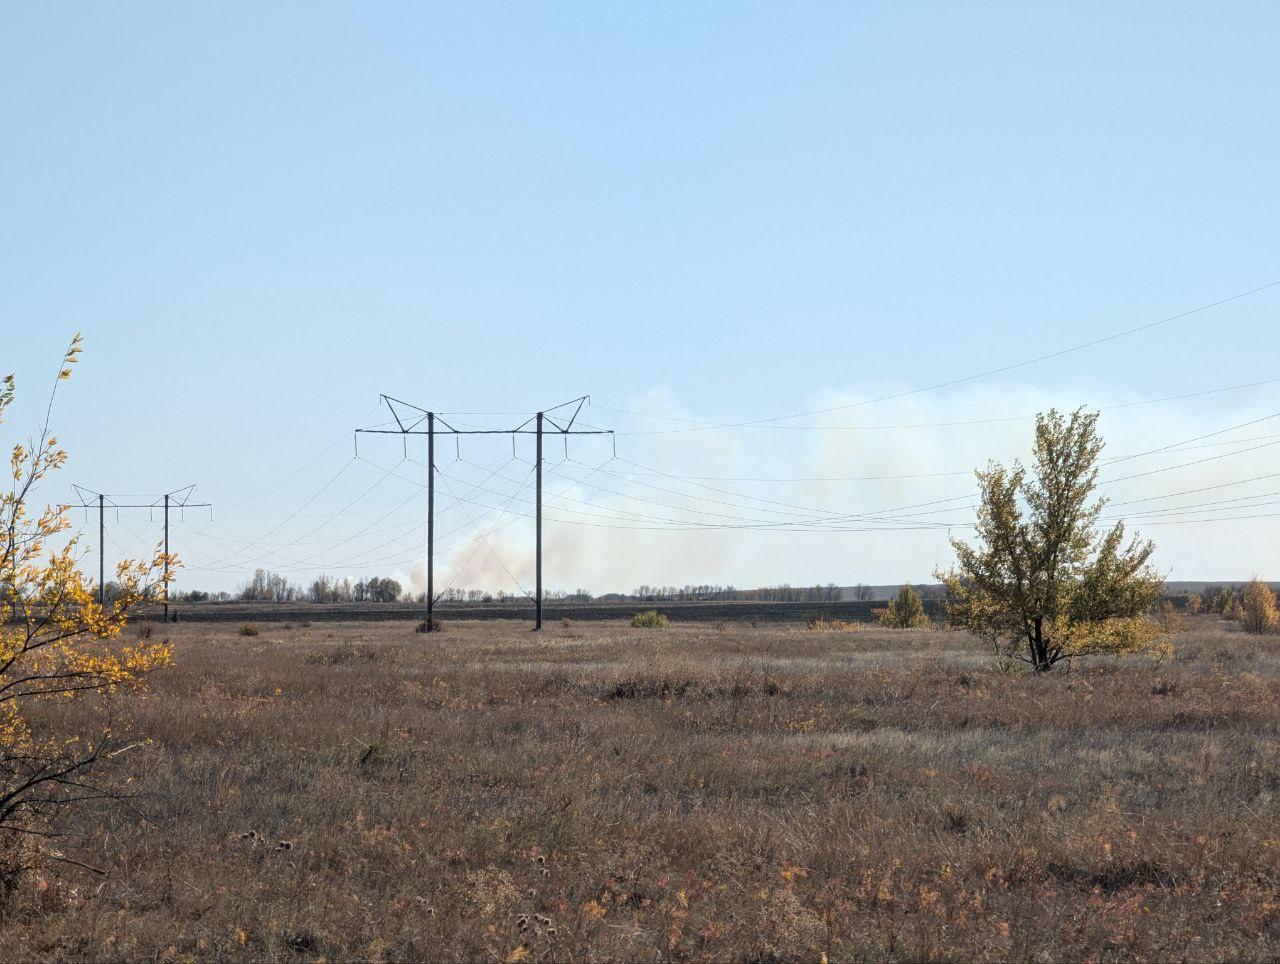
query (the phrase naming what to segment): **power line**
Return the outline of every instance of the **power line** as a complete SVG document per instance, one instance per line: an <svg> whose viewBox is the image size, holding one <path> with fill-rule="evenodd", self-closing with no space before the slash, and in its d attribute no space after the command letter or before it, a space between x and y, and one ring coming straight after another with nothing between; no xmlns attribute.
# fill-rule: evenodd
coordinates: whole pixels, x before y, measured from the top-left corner
<svg viewBox="0 0 1280 964"><path fill-rule="evenodd" d="M699 517L697 520L679 520L631 512L630 510L620 510L634 518L627 520L623 519L603 517L596 513L583 513L576 510L568 510L580 515L584 514L596 518L603 518L611 522L625 522L630 528L641 528L635 524L643 519L664 524L657 527L668 531L679 529L687 530L709 528L722 529L731 527L720 520L727 519L740 524L745 528L767 528L778 529L783 524L777 521L743 517L673 505L669 503L623 493L601 486L590 486L613 495L659 506ZM840 513L808 507L800 507L819 516L819 518L791 523L795 527L810 528L828 526L834 523L861 520L865 522L876 522L875 526L863 527L867 529L885 527L881 521L873 518L877 515L886 516L890 513L899 513L896 518L891 517L885 521L909 522L908 528L916 529L921 528L920 523L900 514L916 508L924 508L972 499L973 493L966 493L954 497L906 506L855 513ZM1249 447L1209 458L1161 468L1142 475L1153 475L1238 454L1242 454L1264 446ZM1254 423L1250 422L1183 440L1143 453L1138 453L1134 456L1126 456L1121 458L1128 458L1170 449ZM684 493L658 486L649 486L645 483L637 483L631 480L623 479L631 484L637 484L684 497L699 499L705 498ZM744 506L739 503L730 503L723 500L710 500L731 507L744 508L748 511L760 511L760 507ZM680 481L680 477L667 473L662 473L655 470L655 473ZM1118 479L1106 480L1103 484L1124 481L1131 477L1123 477ZM713 517L717 520L713 525L707 524L706 519ZM938 523L934 527L945 527L948 523ZM590 524L575 519L574 524ZM934 513L914 513L915 516ZM741 493L728 493L741 497ZM639 462L630 464L639 466ZM961 508L956 505L951 508Z"/></svg>
<svg viewBox="0 0 1280 964"><path fill-rule="evenodd" d="M396 423L396 429L357 429L355 435L357 450L359 434L400 434L407 444L408 435L426 435L428 443L427 595L427 629L434 630L433 609L435 601L434 584L434 490L437 471L434 450L436 434L459 436L466 435L507 435L511 437L514 455L516 436L524 434L536 436L535 474L536 478L536 547L535 630L542 629L542 552L543 438L548 431L566 438L570 435L612 435L611 430L575 428L575 422L590 397L582 396L537 412L513 428L460 428L451 424L438 413L384 394L383 399Z"/></svg>
<svg viewBox="0 0 1280 964"><path fill-rule="evenodd" d="M345 462L339 471L322 484L319 489L296 510L266 532L262 536L250 543L246 547L216 561L213 565L220 565L234 556L245 553L261 544L268 537L281 529L304 509L313 503L334 483L349 470L356 460L354 458Z"/></svg>
<svg viewBox="0 0 1280 964"><path fill-rule="evenodd" d="M477 544L462 566L455 571L453 577L437 599L443 597L453 586L482 546L487 548L510 579L523 594L532 600L534 596L522 584L502 559L488 540L500 527L497 523L488 533L481 531L480 527L473 522L467 513L469 519L477 533ZM530 469L521 488L512 494L503 508L499 509L499 519L504 515L506 509L519 493L528 487L528 475L533 475L534 469ZM440 474L446 479L445 484L452 494L452 488L443 473Z"/></svg>
<svg viewBox="0 0 1280 964"><path fill-rule="evenodd" d="M88 510L95 501L99 516L99 557L100 567L98 593L100 606L105 606L105 560L106 556L105 509L110 498L110 506L118 511L122 509L163 509L163 616L166 623L169 619L169 586L171 570L170 541L170 508L211 508L210 503L194 503L190 501L196 487L194 483L186 487L156 496L150 503L119 503L114 499L125 497L148 497L144 495L122 496L94 492L73 484L73 489L80 500L79 506L69 504L69 508L78 507Z"/></svg>
<svg viewBox="0 0 1280 964"><path fill-rule="evenodd" d="M848 410L934 391L1005 373L1058 358L1156 328L1237 301L1280 285L1280 278L1182 312L1058 350L994 368L912 389L838 406L730 423L708 423L683 429L666 430L670 433L696 432L728 428L749 427ZM603 406L593 406L614 413L664 419L669 418Z"/></svg>

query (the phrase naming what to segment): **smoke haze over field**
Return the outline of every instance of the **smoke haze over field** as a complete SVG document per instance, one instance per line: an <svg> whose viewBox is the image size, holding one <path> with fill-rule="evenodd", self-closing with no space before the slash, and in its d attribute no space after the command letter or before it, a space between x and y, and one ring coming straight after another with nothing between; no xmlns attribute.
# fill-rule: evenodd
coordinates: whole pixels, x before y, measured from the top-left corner
<svg viewBox="0 0 1280 964"><path fill-rule="evenodd" d="M904 383L870 382L813 392L800 408L842 410L755 425L703 430L710 421L742 421L728 412L702 412L681 404L676 390L661 386L608 407L583 408L580 424L617 428L616 442L597 435L569 439L548 435L545 450L544 584L548 589L628 592L640 585L718 584L736 586L932 582L935 568L951 563L948 535L968 536L976 493L973 470L990 460L1028 459L1036 412L1085 406L1102 407L1104 519L1125 518L1130 529L1157 541L1156 564L1173 580L1241 580L1274 572L1280 505L1280 478L1256 478L1280 472L1280 429L1270 385L1160 402L1113 386L1084 384L1058 389L1005 381L875 402L912 389ZM175 513L172 541L185 566L177 587L232 591L256 568L273 569L304 585L316 577L391 575L415 592L425 591L425 440L364 435L358 459L350 455L349 436L338 436L326 451L294 454L303 471L291 476L255 479L248 492L227 494L213 479L197 490L215 504L214 514ZM438 440L436 586L521 593L534 587L532 441L521 435L514 460L509 436ZM156 544L159 514L122 510L107 517L108 560L141 556ZM90 564L97 560L96 514L76 510ZM510 425L510 417L470 416L467 425ZM1179 394L1189 394L1215 386L1187 385Z"/></svg>
<svg viewBox="0 0 1280 964"><path fill-rule="evenodd" d="M592 423L620 424L619 457L585 481L637 498L626 498L570 481L609 457L607 443L572 441L573 463L548 465L547 491L594 504L602 514L621 510L657 517L734 524L723 516L765 519L799 518L749 497L837 514L875 512L918 505L916 522L955 523L954 534L964 537L976 488L971 471L991 460L1028 459L1035 412L1087 404L1106 406L1100 425L1107 442L1103 460L1124 459L1103 468L1101 492L1114 504L1234 482L1280 468L1280 418L1137 459L1132 456L1273 414L1264 404L1265 388L1157 405L1106 386L1052 392L1015 383L864 406L865 400L907 389L900 385L877 384L816 394L811 407L858 406L844 412L775 424L825 427L814 432L775 427L629 436L626 432L690 427L684 424L590 411ZM946 530L875 532L661 531L662 522L620 517L611 524L645 526L637 529L599 528L598 520L566 512L564 499L547 496L545 547L547 585L624 592L640 584L719 583L743 588L772 584L924 582L951 559ZM1275 507L1233 511L1230 506L1150 518L1133 514L1277 491L1276 479L1106 510L1105 517L1131 516L1129 527L1157 541L1156 563L1174 579L1242 579L1271 568L1280 519L1183 523L1187 519L1270 513ZM503 563L526 588L533 579L529 524L504 528L490 540L494 548L467 546L444 556L437 573L462 585L516 591ZM672 391L662 389L628 400L626 409L690 420L701 417L679 405ZM605 472L645 472L632 462L674 476L738 479L803 478L801 482L709 481L693 484L655 475L631 476L670 491L654 491ZM945 424L983 419L1010 419L986 424ZM425 568L413 569L414 585L420 584ZM1144 478L1108 482L1143 472ZM955 498L941 507L922 505ZM686 507L686 513L653 502ZM892 478L840 481L867 476Z"/></svg>

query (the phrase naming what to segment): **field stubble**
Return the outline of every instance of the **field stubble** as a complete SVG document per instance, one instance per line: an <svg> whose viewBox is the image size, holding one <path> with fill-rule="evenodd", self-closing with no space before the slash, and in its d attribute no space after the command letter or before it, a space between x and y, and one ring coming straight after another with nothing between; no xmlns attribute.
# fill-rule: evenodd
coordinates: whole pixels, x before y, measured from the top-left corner
<svg viewBox="0 0 1280 964"><path fill-rule="evenodd" d="M119 806L82 811L82 837L63 848L106 876L63 870L16 899L0 931L0 958L349 958L553 960L842 959L1275 958L1280 952L1280 743L1280 641L1224 632L1216 620L1199 619L1176 642L1172 660L1105 659L1041 677L1000 675L982 644L962 634L922 631L815 632L801 627L677 625L662 631L599 623L552 626L539 635L516 623L450 623L440 635L414 634L412 623L262 625L260 637L241 638L232 625L173 626L177 666L155 677L150 694L130 708L102 701L46 711L44 726L74 730L88 713L131 717L126 742L151 738L112 762L146 820Z"/></svg>

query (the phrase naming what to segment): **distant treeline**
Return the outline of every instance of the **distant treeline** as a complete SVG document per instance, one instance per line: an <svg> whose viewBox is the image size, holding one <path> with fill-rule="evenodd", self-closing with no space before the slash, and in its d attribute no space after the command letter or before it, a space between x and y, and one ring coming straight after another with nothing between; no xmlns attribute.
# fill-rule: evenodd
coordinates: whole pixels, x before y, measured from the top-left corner
<svg viewBox="0 0 1280 964"><path fill-rule="evenodd" d="M752 589L738 589L732 586L722 586L713 584L676 586L659 586L641 585L630 594L608 594L598 598L603 601L619 600L654 601L758 601L781 602L833 602L842 599L842 589L833 583L803 587L786 584Z"/></svg>
<svg viewBox="0 0 1280 964"><path fill-rule="evenodd" d="M355 581L346 578L336 579L322 575L305 585L291 581L284 575L260 568L234 592L206 592L198 590L172 593L173 601L359 603L426 602L426 594L409 592L396 578L375 576ZM869 601L878 597L878 588L860 584L849 588L830 583L824 585L796 586L785 584L748 589L716 584L689 584L681 586L659 586L642 584L629 593L594 594L585 589L545 591L544 598L550 602L688 602L709 601L806 602ZM1225 613L1239 593L1237 584L1205 584L1202 593L1184 593L1171 586L1166 595L1181 611ZM448 603L502 603L526 598L526 593L449 587L439 593L439 600ZM912 587L925 601L942 599L943 589L939 584L920 584ZM119 587L112 581L105 587L108 599L113 598Z"/></svg>
<svg viewBox="0 0 1280 964"><path fill-rule="evenodd" d="M306 586L290 581L286 576L259 568L236 592L207 592L196 590L172 594L174 600L192 602L218 601L265 602L314 602L318 603L339 602L394 602L407 599L399 581L389 577L372 577L353 582L347 578L336 580L322 575ZM108 584L108 594L112 587Z"/></svg>
<svg viewBox="0 0 1280 964"><path fill-rule="evenodd" d="M346 578L336 579L322 575L305 585L291 581L284 575L269 570L259 569L234 592L192 590L170 594L173 601L197 602L360 603L426 602L426 593L411 593L397 580L390 577L372 577L355 581ZM441 600L452 602L502 602L525 598L523 593L481 591L450 587L438 594ZM545 598L552 600L579 599L591 600L591 594L572 594L561 591L545 593ZM107 583L107 598L112 598L118 587L113 583Z"/></svg>
<svg viewBox="0 0 1280 964"><path fill-rule="evenodd" d="M198 590L173 593L174 601L199 602L311 602L315 603L384 602L426 602L426 593L411 593L392 577L372 577L353 582L348 578L336 579L322 575L305 585L293 582L284 575L260 568L235 592L206 592ZM544 600L567 602L664 602L731 601L760 602L838 602L844 600L868 601L874 598L872 588L861 584L850 589L830 583L824 585L796 586L785 584L748 589L716 584L689 584L681 586L640 585L629 593L594 594L586 589L544 591ZM525 592L489 591L450 586L438 594L439 601L458 603L497 603L526 598ZM925 599L941 597L941 586L921 584L913 588ZM108 596L114 584L107 584Z"/></svg>

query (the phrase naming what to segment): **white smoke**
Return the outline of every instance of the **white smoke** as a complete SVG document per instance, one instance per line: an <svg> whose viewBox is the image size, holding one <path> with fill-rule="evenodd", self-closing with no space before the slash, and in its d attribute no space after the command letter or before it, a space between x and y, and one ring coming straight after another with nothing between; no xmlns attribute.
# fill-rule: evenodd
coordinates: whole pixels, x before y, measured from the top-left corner
<svg viewBox="0 0 1280 964"><path fill-rule="evenodd" d="M691 428L691 424L588 410L584 418L618 427L618 457L580 485L567 481L609 458L608 442L574 441L575 461L566 466L548 463L543 583L549 588L627 591L640 584L718 583L738 585L925 581L952 557L945 529L905 531L791 532L741 528L664 532L660 522L625 514L736 525L739 519L796 520L807 507L839 514L868 513L969 495L976 491L971 471L991 460L1027 459L1035 412L1103 405L1104 460L1134 454L1271 414L1258 391L1154 404L1119 389L1095 386L1050 390L1023 383L979 386L871 404L867 402L907 388L876 383L815 393L805 408L843 410L746 428L642 434L625 433ZM1280 469L1279 418L1205 440L1194 447L1126 460L1102 471L1103 481L1207 458L1211 461L1103 486L1103 494L1119 502L1231 482ZM1239 579L1273 570L1280 518L1171 525L1135 518L1130 526L1156 539L1158 564L1174 579ZM437 558L436 584L511 591L533 585L533 523L520 517L480 544L464 545ZM1107 516L1277 491L1279 479L1108 510ZM651 474L637 480L687 496L640 486L608 473L646 471L684 477L844 479L879 475L860 481L747 482L705 481L720 492ZM700 419L665 388L626 400L626 410L685 419ZM921 522L971 522L967 498L919 509ZM609 519L579 514L585 507L551 498L563 491ZM418 563L408 576L416 590L425 589L425 565ZM1251 515L1280 510L1205 510L1201 515ZM789 510L752 501L751 496L800 507ZM1220 458L1211 457L1257 445L1258 451ZM636 498L603 493L595 484ZM793 426L823 426L819 431L798 431Z"/></svg>

